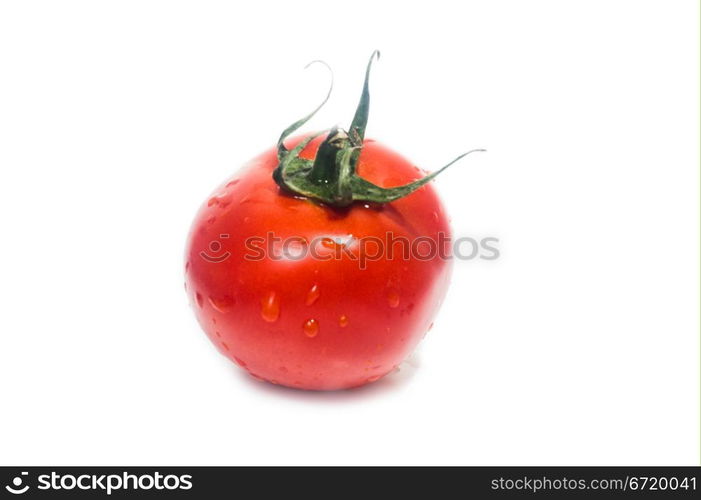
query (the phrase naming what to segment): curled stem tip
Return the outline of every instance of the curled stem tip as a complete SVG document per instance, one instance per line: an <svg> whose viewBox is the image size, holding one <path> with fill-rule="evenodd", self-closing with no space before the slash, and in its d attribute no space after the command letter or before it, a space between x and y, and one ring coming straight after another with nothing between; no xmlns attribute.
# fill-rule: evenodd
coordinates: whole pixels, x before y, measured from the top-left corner
<svg viewBox="0 0 701 500"><path fill-rule="evenodd" d="M330 80L328 90L322 102L310 113L304 117L298 120L286 128L279 137L277 145L278 149L278 159L281 160L281 157L288 153L287 149L284 145L284 141L289 135L302 126L314 116L326 103L330 97L334 84L334 75L330 66L325 62L321 60L315 60L308 63L304 68L304 70L315 64L321 64L328 69L330 76Z"/></svg>

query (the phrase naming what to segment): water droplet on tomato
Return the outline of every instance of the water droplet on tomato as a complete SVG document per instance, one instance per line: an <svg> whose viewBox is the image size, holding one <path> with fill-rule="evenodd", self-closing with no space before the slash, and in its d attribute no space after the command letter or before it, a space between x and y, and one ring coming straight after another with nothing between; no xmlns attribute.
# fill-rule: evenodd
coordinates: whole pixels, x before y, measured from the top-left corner
<svg viewBox="0 0 701 500"><path fill-rule="evenodd" d="M284 372L282 373L287 373L289 371L287 367L283 366L280 366L279 369L279 371Z"/></svg>
<svg viewBox="0 0 701 500"><path fill-rule="evenodd" d="M216 221L216 217L212 216L213 217L208 218L206 222L211 225L212 224Z"/></svg>
<svg viewBox="0 0 701 500"><path fill-rule="evenodd" d="M233 358L236 363L243 368L246 368L247 366L245 362L239 358L235 356Z"/></svg>
<svg viewBox="0 0 701 500"><path fill-rule="evenodd" d="M274 322L278 319L280 311L279 299L274 291L270 291L261 301L261 315L264 320L270 322Z"/></svg>
<svg viewBox="0 0 701 500"><path fill-rule="evenodd" d="M197 303L200 308L203 307L204 299L203 301L203 296L198 292L197 291L195 295L196 301Z"/></svg>
<svg viewBox="0 0 701 500"><path fill-rule="evenodd" d="M373 376L368 378L367 381L368 383L372 383L378 380L383 376L379 375L376 375L378 376Z"/></svg>
<svg viewBox="0 0 701 500"><path fill-rule="evenodd" d="M305 305L309 306L315 303L318 299L320 295L320 291L318 285L314 284L309 290L307 293L305 300Z"/></svg>
<svg viewBox="0 0 701 500"><path fill-rule="evenodd" d="M222 342L222 346L223 346L225 350L229 351L229 346L224 342Z"/></svg>
<svg viewBox="0 0 701 500"><path fill-rule="evenodd" d="M219 338L221 338L221 333L219 331L215 331L215 335Z"/></svg>
<svg viewBox="0 0 701 500"><path fill-rule="evenodd" d="M213 197L208 200L207 205L209 207L216 206L220 208L224 208L228 206L231 202L231 200L225 198L225 193L219 193Z"/></svg>
<svg viewBox="0 0 701 500"><path fill-rule="evenodd" d="M343 328L347 326L349 321L348 317L345 315L341 315L339 318L339 325Z"/></svg>
<svg viewBox="0 0 701 500"><path fill-rule="evenodd" d="M327 247L325 248L334 249L336 246L336 242L332 239L327 237L323 237L321 241L322 246Z"/></svg>
<svg viewBox="0 0 701 500"><path fill-rule="evenodd" d="M315 337L319 331L319 325L317 320L312 318L306 321L303 326L303 330L305 335L311 338Z"/></svg>
<svg viewBox="0 0 701 500"><path fill-rule="evenodd" d="M233 186L240 182L240 179L236 179L227 183L225 187L227 187L228 188Z"/></svg>
<svg viewBox="0 0 701 500"><path fill-rule="evenodd" d="M434 221L438 222L439 220L439 216L438 212L436 212L434 211L432 215L433 215L433 217Z"/></svg>
<svg viewBox="0 0 701 500"><path fill-rule="evenodd" d="M391 308L395 308L399 306L400 300L399 294L395 291L390 291L387 296L388 303Z"/></svg>
<svg viewBox="0 0 701 500"><path fill-rule="evenodd" d="M234 299L229 296L225 296L219 297L209 296L208 300L211 306L217 311L221 313L226 313L230 311L234 304Z"/></svg>

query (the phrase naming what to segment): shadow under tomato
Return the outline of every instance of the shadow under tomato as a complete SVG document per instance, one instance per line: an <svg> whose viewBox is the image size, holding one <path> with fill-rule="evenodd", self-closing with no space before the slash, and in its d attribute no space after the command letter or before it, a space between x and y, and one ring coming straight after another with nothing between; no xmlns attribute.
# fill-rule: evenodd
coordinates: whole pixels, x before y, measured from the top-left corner
<svg viewBox="0 0 701 500"><path fill-rule="evenodd" d="M397 369L375 382L358 387L349 389L330 391L315 391L298 389L274 384L256 379L238 367L232 366L235 373L242 381L253 389L275 396L300 401L318 401L324 403L349 402L374 398L394 391L407 384L415 374L420 365L418 353L414 353L399 365Z"/></svg>

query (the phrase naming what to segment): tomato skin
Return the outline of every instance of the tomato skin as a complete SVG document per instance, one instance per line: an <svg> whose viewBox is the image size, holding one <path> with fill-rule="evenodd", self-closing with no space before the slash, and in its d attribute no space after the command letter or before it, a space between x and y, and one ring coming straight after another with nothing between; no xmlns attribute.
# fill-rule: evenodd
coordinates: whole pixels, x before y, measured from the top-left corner
<svg viewBox="0 0 701 500"><path fill-rule="evenodd" d="M193 223L186 249L186 287L199 323L219 351L258 378L294 388L317 390L336 390L364 385L389 373L410 354L428 330L447 290L452 261L436 255L428 259L404 258L398 245L392 260L386 253L361 268L360 261L345 257L321 260L308 253L302 259L246 259L254 254L246 239L273 234L281 239L294 238L311 242L326 238L329 253L339 251L330 239L376 237L384 241L388 232L411 241L424 236L440 242L439 232L450 238L449 222L438 196L430 184L399 200L378 207L359 203L340 210L281 192L271 175L278 162L274 147L246 164L240 171L223 183L201 207ZM358 175L383 187L401 185L423 177L424 173L396 153L374 141L366 139L359 160ZM300 156L312 159L322 139L317 137ZM287 141L292 148L301 138ZM376 252L377 246L368 245L368 252Z"/></svg>

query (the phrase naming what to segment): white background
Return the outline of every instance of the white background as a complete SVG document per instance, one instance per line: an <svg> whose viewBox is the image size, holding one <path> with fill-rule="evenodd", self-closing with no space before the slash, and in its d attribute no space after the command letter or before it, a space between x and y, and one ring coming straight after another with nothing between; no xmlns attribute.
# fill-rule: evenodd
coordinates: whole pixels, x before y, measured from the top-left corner
<svg viewBox="0 0 701 500"><path fill-rule="evenodd" d="M699 464L699 3L694 1L516 1L383 3L356 0L349 5L336 2L3 2L0 8L0 211L2 219L0 258L0 463L5 464ZM282 129L318 103L329 79L323 68L301 69L311 59L324 59L335 68L336 86L332 99L309 129L349 122L358 98L366 59L375 47L383 51L372 78L373 103L368 133L431 170L468 148L488 148L445 173L435 184L450 210L455 234L500 237L501 260L460 262L436 326L401 372L360 390L326 394L291 391L253 381L217 353L196 324L183 291L182 260L186 234L199 202L240 164L273 144Z"/></svg>

